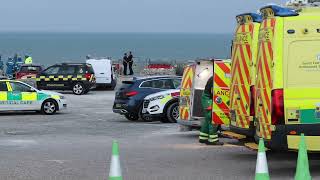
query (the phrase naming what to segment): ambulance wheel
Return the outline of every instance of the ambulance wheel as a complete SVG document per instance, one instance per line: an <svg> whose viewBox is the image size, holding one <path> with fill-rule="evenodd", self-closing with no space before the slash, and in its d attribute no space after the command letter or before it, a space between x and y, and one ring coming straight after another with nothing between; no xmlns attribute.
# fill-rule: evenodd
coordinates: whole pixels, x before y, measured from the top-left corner
<svg viewBox="0 0 320 180"><path fill-rule="evenodd" d="M56 113L58 107L57 103L53 100L47 100L43 102L41 110L42 113L48 115L52 115Z"/></svg>
<svg viewBox="0 0 320 180"><path fill-rule="evenodd" d="M172 104L168 107L167 112L167 119L169 123L176 123L179 118L179 106L178 102L176 102Z"/></svg>
<svg viewBox="0 0 320 180"><path fill-rule="evenodd" d="M84 83L78 82L74 84L72 90L75 95L81 95L85 93L85 88L83 84Z"/></svg>

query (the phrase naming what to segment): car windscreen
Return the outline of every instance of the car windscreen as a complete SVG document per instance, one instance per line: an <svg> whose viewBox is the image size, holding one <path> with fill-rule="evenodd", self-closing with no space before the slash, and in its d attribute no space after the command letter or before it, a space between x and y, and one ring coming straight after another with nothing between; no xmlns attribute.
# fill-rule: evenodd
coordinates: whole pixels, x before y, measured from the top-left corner
<svg viewBox="0 0 320 180"><path fill-rule="evenodd" d="M41 67L39 66L22 66L20 70L20 72L37 72L41 71Z"/></svg>

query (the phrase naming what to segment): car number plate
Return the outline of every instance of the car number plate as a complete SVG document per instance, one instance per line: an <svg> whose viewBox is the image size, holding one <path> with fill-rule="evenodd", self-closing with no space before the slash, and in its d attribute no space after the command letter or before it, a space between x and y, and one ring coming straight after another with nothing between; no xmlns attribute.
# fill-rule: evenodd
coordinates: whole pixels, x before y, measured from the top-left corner
<svg viewBox="0 0 320 180"><path fill-rule="evenodd" d="M117 108L121 108L122 106L122 104L116 104L115 108L116 107Z"/></svg>

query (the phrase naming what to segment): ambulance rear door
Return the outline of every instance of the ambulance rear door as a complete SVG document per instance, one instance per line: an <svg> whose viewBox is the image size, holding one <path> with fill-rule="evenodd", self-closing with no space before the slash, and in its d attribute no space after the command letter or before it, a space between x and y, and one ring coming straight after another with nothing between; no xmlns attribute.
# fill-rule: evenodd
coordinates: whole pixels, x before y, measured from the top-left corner
<svg viewBox="0 0 320 180"><path fill-rule="evenodd" d="M284 82L284 102L285 118L286 124L320 124L320 79L320 29L319 31L320 23L320 9L318 9L318 13L311 18L306 18L309 16L299 16L292 19L288 18L284 21L284 32L291 31L291 34L285 33L284 40L284 69L285 73Z"/></svg>
<svg viewBox="0 0 320 180"><path fill-rule="evenodd" d="M202 118L204 113L203 112L201 100L202 95L205 88L205 86L210 78L211 77L213 76L213 61L211 60L198 60L197 63L195 70L194 83L192 104L191 111L191 117L197 119Z"/></svg>
<svg viewBox="0 0 320 180"><path fill-rule="evenodd" d="M249 129L251 121L254 119L249 115L254 114L254 103L252 95L254 91L255 73L255 68L257 52L259 28L260 28L261 16L257 14L250 13L237 16L238 24L239 24L235 34L234 41L234 48L232 58L232 65L231 92L230 99L231 103L230 107L231 119L231 124L236 127L247 129Z"/></svg>
<svg viewBox="0 0 320 180"><path fill-rule="evenodd" d="M215 60L214 63L214 79L213 77L214 83L213 90L214 94L213 101L212 115L213 123L216 124L220 125L224 124L225 125L229 125L230 123L229 114L230 108L229 110L230 100L230 89L231 73L230 75L231 67L231 62L226 60Z"/></svg>
<svg viewBox="0 0 320 180"><path fill-rule="evenodd" d="M193 64L185 67L181 84L180 95L179 111L180 113L180 120L184 120L186 121L190 120L191 114L191 101L193 89L193 84L195 69L195 64Z"/></svg>

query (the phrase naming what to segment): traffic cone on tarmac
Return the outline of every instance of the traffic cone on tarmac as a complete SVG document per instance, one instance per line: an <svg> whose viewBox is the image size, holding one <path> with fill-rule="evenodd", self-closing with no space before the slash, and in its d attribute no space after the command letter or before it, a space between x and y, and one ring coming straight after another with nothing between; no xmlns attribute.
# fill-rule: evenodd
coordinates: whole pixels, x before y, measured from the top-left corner
<svg viewBox="0 0 320 180"><path fill-rule="evenodd" d="M295 180L310 180L312 179L310 174L308 158L307 149L306 147L304 134L301 134L300 142L299 147L298 158L297 165L296 169Z"/></svg>
<svg viewBox="0 0 320 180"><path fill-rule="evenodd" d="M268 168L266 155L265 151L264 142L262 138L260 138L259 143L258 155L257 156L256 169L255 180L270 180Z"/></svg>
<svg viewBox="0 0 320 180"><path fill-rule="evenodd" d="M120 163L119 154L119 148L118 143L117 141L113 141L112 150L112 156L111 160L109 176L109 180L122 180L122 176Z"/></svg>

